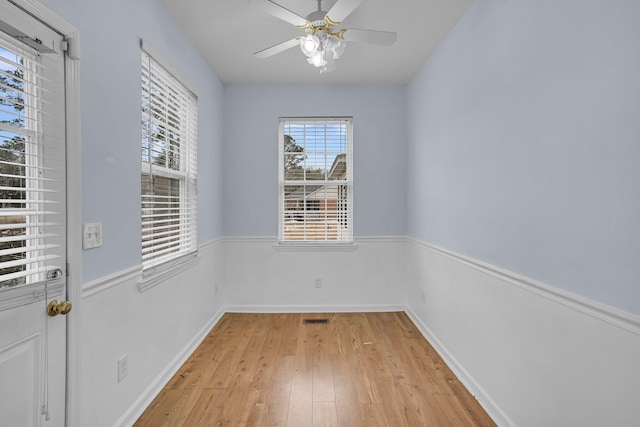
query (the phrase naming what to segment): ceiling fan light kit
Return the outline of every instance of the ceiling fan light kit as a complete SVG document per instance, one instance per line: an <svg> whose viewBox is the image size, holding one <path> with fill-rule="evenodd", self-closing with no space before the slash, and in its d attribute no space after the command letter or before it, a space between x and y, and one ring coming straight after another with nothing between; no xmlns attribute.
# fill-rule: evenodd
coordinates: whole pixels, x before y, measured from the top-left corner
<svg viewBox="0 0 640 427"><path fill-rule="evenodd" d="M253 4L260 7L268 13L292 24L305 31L306 35L264 49L255 53L256 57L261 59L266 58L298 45L306 57L308 63L320 69L320 73L332 71L335 67L335 60L341 57L348 41L361 42L389 46L395 42L397 35L393 32L366 30L336 29L340 22L350 14L363 0L338 0L328 12L322 10L321 5L322 0L316 0L318 4L318 10L310 13L306 19L270 0L248 0Z"/></svg>
<svg viewBox="0 0 640 427"><path fill-rule="evenodd" d="M310 24L303 27L308 35L300 38L300 46L301 50L307 57L307 62L312 65L320 69L321 74L335 69L335 60L341 56L346 46L346 42L342 38L342 34L347 30L341 30L334 33L335 27L326 14L322 21L307 22Z"/></svg>

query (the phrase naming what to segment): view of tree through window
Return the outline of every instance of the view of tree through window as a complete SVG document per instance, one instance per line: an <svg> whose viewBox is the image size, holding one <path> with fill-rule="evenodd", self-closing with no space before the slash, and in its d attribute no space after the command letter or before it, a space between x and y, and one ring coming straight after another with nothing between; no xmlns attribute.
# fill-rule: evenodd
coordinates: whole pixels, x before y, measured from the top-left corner
<svg viewBox="0 0 640 427"><path fill-rule="evenodd" d="M351 119L281 119L281 130L280 168L281 192L280 241L352 241L351 198L352 173L350 164L351 160Z"/></svg>
<svg viewBox="0 0 640 427"><path fill-rule="evenodd" d="M26 252L23 248L26 244L26 217L18 211L26 208L25 143L25 137L22 131L25 127L24 71L18 67L25 64L23 58L0 47L0 125L0 193L0 200L2 211L0 218L1 231L0 244L0 276L6 278L0 282L0 287L10 287L26 283L26 276L11 277L26 269Z"/></svg>
<svg viewBox="0 0 640 427"><path fill-rule="evenodd" d="M141 177L142 203L142 238L143 248L153 245L158 229L161 228L163 240L161 249L155 248L156 252L170 253L179 250L180 242L180 191L181 184L180 179L168 177L158 173L151 173L143 170ZM156 122L152 121L143 129L142 156L142 162L157 166L156 172L161 170L180 171L180 143L175 139L180 137L174 134L164 120L165 112L158 102L143 103L143 113L152 115ZM178 122L180 118L173 116L171 120ZM156 97L157 93L150 96ZM154 168L150 167L149 172Z"/></svg>

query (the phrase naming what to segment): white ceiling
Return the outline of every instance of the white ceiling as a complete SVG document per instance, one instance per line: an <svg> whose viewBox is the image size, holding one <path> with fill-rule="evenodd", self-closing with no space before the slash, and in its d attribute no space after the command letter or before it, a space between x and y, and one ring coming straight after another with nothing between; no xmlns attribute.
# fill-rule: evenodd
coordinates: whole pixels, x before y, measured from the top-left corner
<svg viewBox="0 0 640 427"><path fill-rule="evenodd" d="M266 59L258 59L253 56L254 52L304 34L303 30L252 7L247 0L162 0L171 14L222 81L228 84L260 84L279 83L377 85L407 83L437 45L458 21L473 0L363 0L359 7L341 23L338 28L368 29L398 32L397 42L391 48L352 42L346 48L342 57L336 61L337 69L328 73L320 74L318 69L308 64L302 52L296 47ZM317 8L317 0L274 0L279 4L304 17ZM337 0L323 0L322 10L328 10Z"/></svg>

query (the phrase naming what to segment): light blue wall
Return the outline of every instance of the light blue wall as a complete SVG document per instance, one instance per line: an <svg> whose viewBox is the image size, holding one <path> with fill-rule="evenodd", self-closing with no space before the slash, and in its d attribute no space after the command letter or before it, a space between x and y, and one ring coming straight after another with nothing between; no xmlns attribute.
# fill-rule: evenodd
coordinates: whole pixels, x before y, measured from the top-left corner
<svg viewBox="0 0 640 427"><path fill-rule="evenodd" d="M355 236L409 235L627 310L640 313L640 221L640 119L640 4L636 1L534 1L478 0L407 87L222 85L158 1L42 0L45 4L80 30L82 45L82 77L83 222L103 221L104 247L82 253L85 283L140 263L139 220L139 81L139 38L145 38L197 90L199 98L199 242L204 243L220 236L275 236L277 232L277 117L303 115L354 115L355 139Z"/></svg>
<svg viewBox="0 0 640 427"><path fill-rule="evenodd" d="M417 74L407 88L409 122L407 160L408 213L407 228L411 236L632 312L640 314L640 2L633 0L588 0L536 1L476 0L466 15Z"/></svg>
<svg viewBox="0 0 640 427"><path fill-rule="evenodd" d="M199 244L204 243L222 235L222 211L221 207L222 183L222 113L223 85L191 45L159 1L149 0L128 1L124 0L99 1L95 0L42 0L44 4L79 30L81 43L82 169L82 222L103 222L103 247L82 252L84 283L141 263L140 223L140 140L141 136L140 87L141 78L140 39L144 39L185 79L198 95L199 121L198 173L199 177Z"/></svg>
<svg viewBox="0 0 640 427"><path fill-rule="evenodd" d="M373 87L356 86L240 85L225 86L224 202L224 228L226 236L277 236L278 120L279 116L353 116L354 137L354 236L396 236L405 234L404 148L406 139L405 87L401 86Z"/></svg>

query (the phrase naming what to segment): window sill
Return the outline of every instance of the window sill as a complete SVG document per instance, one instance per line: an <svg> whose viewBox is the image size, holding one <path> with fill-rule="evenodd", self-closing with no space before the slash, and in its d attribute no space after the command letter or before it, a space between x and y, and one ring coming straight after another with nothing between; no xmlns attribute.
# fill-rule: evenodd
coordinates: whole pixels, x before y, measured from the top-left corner
<svg viewBox="0 0 640 427"><path fill-rule="evenodd" d="M142 293L158 285L184 271L198 264L199 260L199 256L198 253L194 253L175 260L164 265L160 265L156 267L151 271L142 271L142 276L137 283L137 287L140 293Z"/></svg>
<svg viewBox="0 0 640 427"><path fill-rule="evenodd" d="M324 252L349 252L357 250L358 246L353 242L293 242L287 241L285 242L279 242L273 245L274 249L278 251L289 252L311 251Z"/></svg>

